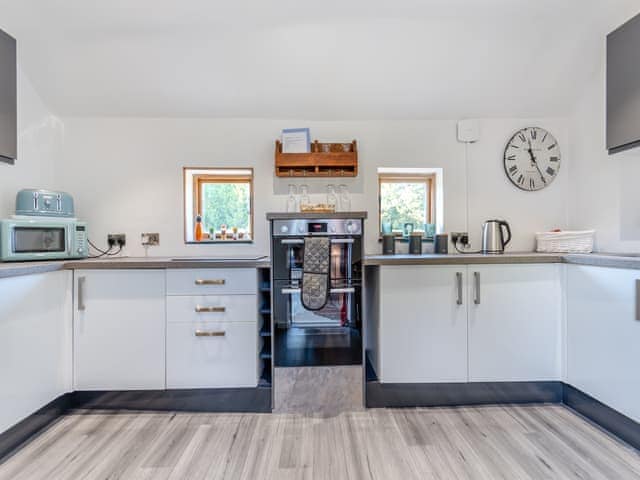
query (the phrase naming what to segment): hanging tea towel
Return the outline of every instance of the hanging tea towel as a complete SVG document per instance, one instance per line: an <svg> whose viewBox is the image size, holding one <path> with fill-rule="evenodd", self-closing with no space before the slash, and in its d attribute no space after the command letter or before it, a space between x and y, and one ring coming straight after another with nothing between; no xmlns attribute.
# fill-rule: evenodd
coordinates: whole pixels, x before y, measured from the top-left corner
<svg viewBox="0 0 640 480"><path fill-rule="evenodd" d="M316 311L322 309L326 304L328 300L330 287L330 265L331 245L329 237L312 237L310 236L305 238L303 264L302 290L301 299L303 307L308 310Z"/></svg>

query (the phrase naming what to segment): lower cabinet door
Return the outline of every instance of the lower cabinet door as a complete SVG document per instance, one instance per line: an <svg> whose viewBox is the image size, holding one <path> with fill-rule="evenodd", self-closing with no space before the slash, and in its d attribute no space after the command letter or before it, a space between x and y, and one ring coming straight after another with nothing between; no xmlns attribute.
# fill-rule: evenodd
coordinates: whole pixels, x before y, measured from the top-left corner
<svg viewBox="0 0 640 480"><path fill-rule="evenodd" d="M592 266L568 265L568 362L567 369L568 383L640 423L640 322L637 311L640 294L637 290L640 279L640 271Z"/></svg>
<svg viewBox="0 0 640 480"><path fill-rule="evenodd" d="M473 382L530 381L558 381L562 377L561 362L562 356L561 341L563 293L561 270L562 266L554 264L531 264L527 265L468 265L469 285L469 380Z"/></svg>
<svg viewBox="0 0 640 480"><path fill-rule="evenodd" d="M414 383L467 382L467 315L466 266L381 266L381 292L379 340L380 344L380 381L384 383Z"/></svg>
<svg viewBox="0 0 640 480"><path fill-rule="evenodd" d="M203 388L226 387L256 387L258 375L257 342L257 324L253 322L242 323L236 322L193 322L191 323L169 323L167 327L167 388Z"/></svg>
<svg viewBox="0 0 640 480"><path fill-rule="evenodd" d="M128 390L161 389L165 388L165 284L164 271L134 270L79 270L74 273L74 370L74 384L76 390Z"/></svg>

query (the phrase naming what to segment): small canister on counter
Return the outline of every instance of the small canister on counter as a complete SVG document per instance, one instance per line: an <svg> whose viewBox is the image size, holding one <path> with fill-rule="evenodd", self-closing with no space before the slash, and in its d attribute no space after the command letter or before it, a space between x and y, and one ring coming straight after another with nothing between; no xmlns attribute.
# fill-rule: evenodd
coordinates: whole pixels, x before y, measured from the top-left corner
<svg viewBox="0 0 640 480"><path fill-rule="evenodd" d="M423 232L413 232L409 237L409 254L422 255L422 242Z"/></svg>
<svg viewBox="0 0 640 480"><path fill-rule="evenodd" d="M384 234L382 238L382 255L395 255L395 236L392 234Z"/></svg>
<svg viewBox="0 0 640 480"><path fill-rule="evenodd" d="M435 236L434 253L437 254L448 254L448 247L449 239L448 234L438 234Z"/></svg>

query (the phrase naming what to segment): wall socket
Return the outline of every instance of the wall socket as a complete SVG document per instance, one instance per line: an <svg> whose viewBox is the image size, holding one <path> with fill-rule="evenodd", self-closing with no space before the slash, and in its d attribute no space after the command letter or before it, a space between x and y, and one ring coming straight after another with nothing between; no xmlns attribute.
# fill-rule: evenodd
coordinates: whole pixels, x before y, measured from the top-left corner
<svg viewBox="0 0 640 480"><path fill-rule="evenodd" d="M126 244L126 235L124 234L108 234L107 242L109 247L114 247L116 246L120 248L124 247Z"/></svg>
<svg viewBox="0 0 640 480"><path fill-rule="evenodd" d="M146 247L151 246L158 246L159 244L159 233L142 233L141 236L141 242L142 246Z"/></svg>
<svg viewBox="0 0 640 480"><path fill-rule="evenodd" d="M450 233L452 242L454 245L459 244L465 246L469 245L469 237L468 232L452 232L451 235Z"/></svg>

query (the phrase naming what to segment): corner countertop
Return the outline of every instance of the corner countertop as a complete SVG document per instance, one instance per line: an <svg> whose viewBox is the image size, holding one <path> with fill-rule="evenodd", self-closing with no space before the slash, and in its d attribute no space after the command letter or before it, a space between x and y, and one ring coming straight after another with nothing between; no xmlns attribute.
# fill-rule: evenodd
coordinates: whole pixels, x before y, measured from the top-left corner
<svg viewBox="0 0 640 480"><path fill-rule="evenodd" d="M279 220L302 219L366 219L368 215L366 211L359 211L355 212L346 212L324 213L306 213L296 212L274 213L267 213L266 216L267 220Z"/></svg>
<svg viewBox="0 0 640 480"><path fill-rule="evenodd" d="M266 256L254 257L123 257L104 259L90 259L68 260L33 262L12 262L0 263L0 278L4 278L63 270L88 269L174 269L197 268L270 268L270 259Z"/></svg>
<svg viewBox="0 0 640 480"><path fill-rule="evenodd" d="M64 261L43 261L41 262L12 262L0 263L0 279L3 278L51 272L64 269Z"/></svg>
<svg viewBox="0 0 640 480"><path fill-rule="evenodd" d="M565 254L563 258L563 262L569 264L592 266L627 269L636 269L640 270L640 254L630 253L593 253L591 254Z"/></svg>
<svg viewBox="0 0 640 480"><path fill-rule="evenodd" d="M369 266L404 265L453 265L476 264L516 264L539 263L562 263L564 254L550 254L530 252L524 252L522 253L486 254L432 254L412 255L408 254L386 255L373 255L365 256L364 264Z"/></svg>

